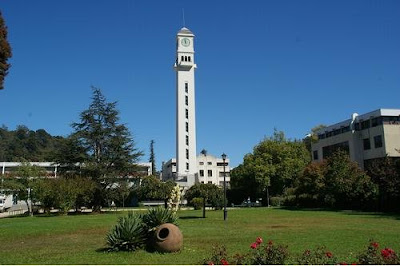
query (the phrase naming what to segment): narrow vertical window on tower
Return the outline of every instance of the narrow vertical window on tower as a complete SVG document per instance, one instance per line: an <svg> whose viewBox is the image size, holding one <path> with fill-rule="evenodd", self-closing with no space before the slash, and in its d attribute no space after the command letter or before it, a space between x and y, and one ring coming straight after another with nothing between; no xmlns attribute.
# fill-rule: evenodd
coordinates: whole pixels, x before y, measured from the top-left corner
<svg viewBox="0 0 400 266"><path fill-rule="evenodd" d="M189 145L189 137L190 136L186 135L186 145Z"/></svg>
<svg viewBox="0 0 400 266"><path fill-rule="evenodd" d="M185 82L185 92L188 93L188 82Z"/></svg>
<svg viewBox="0 0 400 266"><path fill-rule="evenodd" d="M186 170L189 170L189 163L186 163Z"/></svg>
<svg viewBox="0 0 400 266"><path fill-rule="evenodd" d="M186 94L185 99L185 103L188 107L188 96Z"/></svg>
<svg viewBox="0 0 400 266"><path fill-rule="evenodd" d="M189 159L189 151L190 150L186 149L186 159Z"/></svg>
<svg viewBox="0 0 400 266"><path fill-rule="evenodd" d="M189 119L188 110L187 108L185 114L186 115L186 119Z"/></svg>
<svg viewBox="0 0 400 266"><path fill-rule="evenodd" d="M187 121L186 123L186 132L190 131L189 130L189 125Z"/></svg>

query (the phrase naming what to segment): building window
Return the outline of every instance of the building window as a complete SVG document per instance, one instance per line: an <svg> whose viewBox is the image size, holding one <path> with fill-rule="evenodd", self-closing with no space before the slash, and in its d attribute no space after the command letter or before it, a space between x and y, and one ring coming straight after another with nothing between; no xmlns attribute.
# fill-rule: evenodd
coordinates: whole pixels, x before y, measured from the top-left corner
<svg viewBox="0 0 400 266"><path fill-rule="evenodd" d="M371 149L370 140L369 138L365 138L367 139L363 139L363 144L364 150L368 150Z"/></svg>
<svg viewBox="0 0 400 266"><path fill-rule="evenodd" d="M181 56L181 61L184 61L184 56Z"/></svg>
<svg viewBox="0 0 400 266"><path fill-rule="evenodd" d="M208 184L212 184L212 181L208 181Z"/></svg>
<svg viewBox="0 0 400 266"><path fill-rule="evenodd" d="M199 162L199 165L204 165L204 162Z"/></svg>
<svg viewBox="0 0 400 266"><path fill-rule="evenodd" d="M374 144L375 148L379 148L383 146L382 137L381 135L377 135L379 136L375 136L374 139Z"/></svg>
<svg viewBox="0 0 400 266"><path fill-rule="evenodd" d="M186 94L185 99L185 103L188 107L188 96Z"/></svg>
<svg viewBox="0 0 400 266"><path fill-rule="evenodd" d="M365 120L367 121L362 121L361 124L361 130L362 130L366 129L370 127L370 120Z"/></svg>
<svg viewBox="0 0 400 266"><path fill-rule="evenodd" d="M189 159L189 151L190 150L186 149L186 159Z"/></svg>
<svg viewBox="0 0 400 266"><path fill-rule="evenodd" d="M212 170L208 170L208 177L212 177Z"/></svg>
<svg viewBox="0 0 400 266"><path fill-rule="evenodd" d="M212 165L212 162L209 162L206 164L211 165Z"/></svg>
<svg viewBox="0 0 400 266"><path fill-rule="evenodd" d="M186 170L189 170L189 163L186 163Z"/></svg>
<svg viewBox="0 0 400 266"><path fill-rule="evenodd" d="M188 84L189 83L185 82L185 92L188 93Z"/></svg>
<svg viewBox="0 0 400 266"><path fill-rule="evenodd" d="M188 109L186 109L185 114L187 120L189 117L188 113Z"/></svg>
<svg viewBox="0 0 400 266"><path fill-rule="evenodd" d="M199 170L200 177L204 177L204 170Z"/></svg>
<svg viewBox="0 0 400 266"><path fill-rule="evenodd" d="M189 145L189 136L186 135L186 145Z"/></svg>
<svg viewBox="0 0 400 266"><path fill-rule="evenodd" d="M190 131L189 130L189 126L187 121L186 123L186 132Z"/></svg>
<svg viewBox="0 0 400 266"><path fill-rule="evenodd" d="M313 158L314 160L318 160L318 151L316 150L314 151L313 152Z"/></svg>

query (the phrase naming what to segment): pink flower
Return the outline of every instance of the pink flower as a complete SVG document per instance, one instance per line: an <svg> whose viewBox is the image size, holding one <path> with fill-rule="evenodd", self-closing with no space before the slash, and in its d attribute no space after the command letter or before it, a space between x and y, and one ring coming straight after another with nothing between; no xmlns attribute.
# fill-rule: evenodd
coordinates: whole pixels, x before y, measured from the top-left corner
<svg viewBox="0 0 400 266"><path fill-rule="evenodd" d="M211 260L210 262L209 260L208 265L214 265L214 264Z"/></svg>
<svg viewBox="0 0 400 266"><path fill-rule="evenodd" d="M257 237L256 242L258 245L262 243L263 243L263 241L261 237Z"/></svg>
<svg viewBox="0 0 400 266"><path fill-rule="evenodd" d="M311 253L311 251L309 250L305 250L304 255L305 255L309 256Z"/></svg>
<svg viewBox="0 0 400 266"><path fill-rule="evenodd" d="M332 254L330 251L328 251L324 254L329 258L332 258L333 255Z"/></svg>
<svg viewBox="0 0 400 266"><path fill-rule="evenodd" d="M253 242L255 243L252 243L250 247L253 249L256 249L258 245L257 246L257 242Z"/></svg>
<svg viewBox="0 0 400 266"><path fill-rule="evenodd" d="M225 259L221 259L222 266L223 265L229 265L229 264Z"/></svg>

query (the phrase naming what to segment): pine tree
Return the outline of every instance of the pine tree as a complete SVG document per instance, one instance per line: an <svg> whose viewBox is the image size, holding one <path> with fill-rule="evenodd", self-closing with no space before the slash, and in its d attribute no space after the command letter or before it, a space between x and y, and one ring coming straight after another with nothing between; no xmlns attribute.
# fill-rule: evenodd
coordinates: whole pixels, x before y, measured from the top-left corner
<svg viewBox="0 0 400 266"><path fill-rule="evenodd" d="M71 124L75 131L72 136L78 143L78 144L84 151L86 155L81 170L81 174L89 177L97 182L99 186L98 190L95 194L94 204L95 210L104 202L106 188L115 181L115 178L126 177L131 173L135 166L134 164L144 154L135 147L135 143L127 127L123 124L119 124L119 112L116 108L116 102L107 102L100 89L93 87L93 93L92 102L87 110L84 110L80 115L80 122Z"/></svg>
<svg viewBox="0 0 400 266"><path fill-rule="evenodd" d="M152 175L155 176L156 174L156 165L155 161L154 146L155 141L153 140L151 140L150 143L150 155L149 162L151 163L152 169Z"/></svg>
<svg viewBox="0 0 400 266"><path fill-rule="evenodd" d="M7 75L10 64L7 63L8 59L11 58L12 54L11 48L9 43L7 40L7 28L5 24L5 23L0 10L0 90L4 88L4 80L6 75Z"/></svg>

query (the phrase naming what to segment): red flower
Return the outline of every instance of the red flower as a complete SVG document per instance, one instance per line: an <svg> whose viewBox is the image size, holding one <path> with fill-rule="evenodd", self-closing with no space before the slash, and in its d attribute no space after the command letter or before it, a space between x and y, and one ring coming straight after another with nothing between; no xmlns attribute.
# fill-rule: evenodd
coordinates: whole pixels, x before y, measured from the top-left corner
<svg viewBox="0 0 400 266"><path fill-rule="evenodd" d="M223 265L229 265L229 264L225 259L221 259L222 266Z"/></svg>
<svg viewBox="0 0 400 266"><path fill-rule="evenodd" d="M332 258L333 255L332 254L330 251L328 251L324 254L329 258Z"/></svg>
<svg viewBox="0 0 400 266"><path fill-rule="evenodd" d="M386 248L381 251L381 255L385 258L387 258L395 254L394 250L393 250L389 248Z"/></svg>
<svg viewBox="0 0 400 266"><path fill-rule="evenodd" d="M371 242L370 245L376 249L380 246L379 245L377 242Z"/></svg>
<svg viewBox="0 0 400 266"><path fill-rule="evenodd" d="M273 245L273 241L271 240L269 240L268 245L271 245L269 246Z"/></svg>
<svg viewBox="0 0 400 266"><path fill-rule="evenodd" d="M261 237L257 237L256 242L258 245L262 243L263 243L263 241Z"/></svg>
<svg viewBox="0 0 400 266"><path fill-rule="evenodd" d="M254 243L252 243L250 247L253 249L256 249L258 245L257 244L255 241Z"/></svg>

